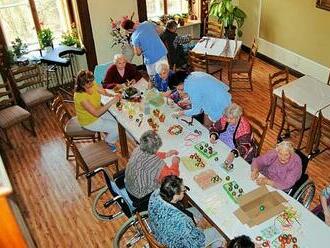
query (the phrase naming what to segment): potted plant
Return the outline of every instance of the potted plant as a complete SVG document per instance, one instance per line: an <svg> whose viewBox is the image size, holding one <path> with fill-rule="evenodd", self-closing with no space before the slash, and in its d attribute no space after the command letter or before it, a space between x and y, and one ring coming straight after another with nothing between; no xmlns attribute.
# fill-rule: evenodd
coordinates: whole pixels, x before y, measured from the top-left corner
<svg viewBox="0 0 330 248"><path fill-rule="evenodd" d="M245 12L236 6L233 5L232 0L212 0L210 6L209 14L210 16L214 16L218 18L218 21L223 23L225 30L225 37L226 37L230 39L235 39L236 29L237 27L237 33L238 37L242 37L242 32L241 27L243 26L246 16Z"/></svg>
<svg viewBox="0 0 330 248"><path fill-rule="evenodd" d="M66 32L62 34L61 44L68 46L75 46L79 48L81 46L77 29L74 22L73 24L72 22L71 27L71 31Z"/></svg>
<svg viewBox="0 0 330 248"><path fill-rule="evenodd" d="M16 55L16 58L20 58L21 56L27 52L27 44L23 43L21 39L18 37L16 38L15 39L15 40L11 42L14 55Z"/></svg>
<svg viewBox="0 0 330 248"><path fill-rule="evenodd" d="M51 28L42 28L38 33L38 37L39 43L42 49L46 48L47 47L53 47L53 42L54 38L53 33L50 29Z"/></svg>

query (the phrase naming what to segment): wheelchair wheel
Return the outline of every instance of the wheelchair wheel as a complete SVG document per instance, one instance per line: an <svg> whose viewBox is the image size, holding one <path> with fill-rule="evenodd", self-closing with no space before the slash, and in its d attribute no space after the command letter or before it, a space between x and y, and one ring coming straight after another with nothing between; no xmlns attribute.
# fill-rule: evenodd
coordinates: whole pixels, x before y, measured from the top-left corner
<svg viewBox="0 0 330 248"><path fill-rule="evenodd" d="M117 202L113 201L114 204L109 204L109 207L105 208L103 204L107 202L110 201L108 200L113 198L107 186L101 188L97 194L95 199L94 200L92 210L94 216L99 220L105 221L109 221L115 218L123 216L123 212L118 212Z"/></svg>
<svg viewBox="0 0 330 248"><path fill-rule="evenodd" d="M143 234L143 233L138 223L138 221L135 215L134 215L125 222L120 228L117 232L115 237L113 241L113 247L116 248L141 247L149 247L149 245ZM142 220L147 220L148 216L148 213L149 212L145 211L140 213Z"/></svg>

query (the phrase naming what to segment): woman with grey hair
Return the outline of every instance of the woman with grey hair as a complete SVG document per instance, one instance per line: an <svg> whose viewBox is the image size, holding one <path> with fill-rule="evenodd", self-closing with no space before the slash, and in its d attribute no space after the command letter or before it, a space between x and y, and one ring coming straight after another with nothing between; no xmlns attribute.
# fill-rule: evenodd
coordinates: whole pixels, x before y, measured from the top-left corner
<svg viewBox="0 0 330 248"><path fill-rule="evenodd" d="M251 168L251 179L256 181L257 184L262 185L266 184L279 189L286 191L290 189L300 178L302 173L302 162L298 154L295 153L293 145L290 141L282 141L281 143L277 144L275 149L269 151L265 154L258 157L253 160Z"/></svg>
<svg viewBox="0 0 330 248"><path fill-rule="evenodd" d="M177 156L179 151L173 150L166 152L159 152L158 150L162 145L162 141L160 137L156 132L149 130L142 134L140 140L140 144L133 152L126 167L125 176L125 186L129 196L133 202L133 206L135 206L139 212L147 210L150 196L153 191L159 187L163 178L169 175L179 175L179 164L180 160ZM163 159L173 156L171 165L167 165Z"/></svg>
<svg viewBox="0 0 330 248"><path fill-rule="evenodd" d="M156 70L157 74L154 76L153 81L155 88L157 88L158 91L163 92L164 92L164 95L168 97L171 93L171 91L169 88L168 82L170 78L174 75L174 72L170 70L169 65L166 63L161 63L156 66Z"/></svg>
<svg viewBox="0 0 330 248"><path fill-rule="evenodd" d="M118 85L129 82L131 84L133 84L142 78L142 76L140 72L136 69L136 65L128 63L126 57L122 54L115 54L114 57L113 64L108 69L105 76L103 83L102 83L104 88L111 89Z"/></svg>
<svg viewBox="0 0 330 248"><path fill-rule="evenodd" d="M210 127L210 142L215 144L217 139L222 141L232 149L224 163L228 165L232 164L234 157L242 156L247 162L251 163L253 158L256 154L256 147L253 140L252 131L251 127L247 119L243 115L243 110L237 103L233 103L227 107L223 116L216 122Z"/></svg>

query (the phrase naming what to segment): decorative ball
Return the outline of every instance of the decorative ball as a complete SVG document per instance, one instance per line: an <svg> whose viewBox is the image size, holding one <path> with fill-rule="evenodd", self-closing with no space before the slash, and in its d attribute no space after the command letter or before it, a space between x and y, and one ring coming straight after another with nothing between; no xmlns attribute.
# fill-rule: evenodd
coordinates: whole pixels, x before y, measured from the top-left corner
<svg viewBox="0 0 330 248"><path fill-rule="evenodd" d="M260 211L264 211L265 210L265 206L264 205L260 205L259 208Z"/></svg>
<svg viewBox="0 0 330 248"><path fill-rule="evenodd" d="M293 237L292 240L293 243L297 243L297 238L295 237Z"/></svg>
<svg viewBox="0 0 330 248"><path fill-rule="evenodd" d="M236 189L238 189L239 185L238 187L238 184L235 184L234 187Z"/></svg>
<svg viewBox="0 0 330 248"><path fill-rule="evenodd" d="M204 152L207 153L207 149L204 149Z"/></svg>
<svg viewBox="0 0 330 248"><path fill-rule="evenodd" d="M217 157L215 157L214 160L217 161L220 159Z"/></svg>
<svg viewBox="0 0 330 248"><path fill-rule="evenodd" d="M204 146L205 146L206 149L208 146L209 146L207 142Z"/></svg>
<svg viewBox="0 0 330 248"><path fill-rule="evenodd" d="M234 190L232 193L233 196L236 196L236 192Z"/></svg>
<svg viewBox="0 0 330 248"><path fill-rule="evenodd" d="M129 115L129 119L133 119L133 115Z"/></svg>
<svg viewBox="0 0 330 248"><path fill-rule="evenodd" d="M231 187L229 187L228 190L231 191L234 189Z"/></svg>
<svg viewBox="0 0 330 248"><path fill-rule="evenodd" d="M237 191L239 191L239 193L243 193L243 189L241 188Z"/></svg>
<svg viewBox="0 0 330 248"><path fill-rule="evenodd" d="M228 182L230 180L230 176L226 176L225 180L226 179Z"/></svg>

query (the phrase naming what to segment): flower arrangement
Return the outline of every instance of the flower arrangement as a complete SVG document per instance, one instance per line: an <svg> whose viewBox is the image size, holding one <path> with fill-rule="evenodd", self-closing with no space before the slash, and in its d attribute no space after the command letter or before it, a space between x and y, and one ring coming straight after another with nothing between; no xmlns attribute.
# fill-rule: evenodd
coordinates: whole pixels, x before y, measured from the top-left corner
<svg viewBox="0 0 330 248"><path fill-rule="evenodd" d="M66 32L62 34L61 44L68 46L72 46L76 45L77 47L81 47L81 46L77 29L75 23L72 23L71 26L71 31Z"/></svg>
<svg viewBox="0 0 330 248"><path fill-rule="evenodd" d="M27 44L23 43L21 39L18 37L16 38L15 39L15 40L11 42L13 50L12 52L16 55L16 58L19 58L20 57L27 52L27 48L28 48Z"/></svg>
<svg viewBox="0 0 330 248"><path fill-rule="evenodd" d="M124 21L129 19L132 20L134 15L134 11L130 17L126 16L122 17L121 20L115 20L110 17L111 24L111 28L110 35L112 36L112 40L113 42L111 46L112 47L118 45L120 45L122 48L128 45L130 45L130 40L131 34L130 34L125 30L121 28L121 23Z"/></svg>

